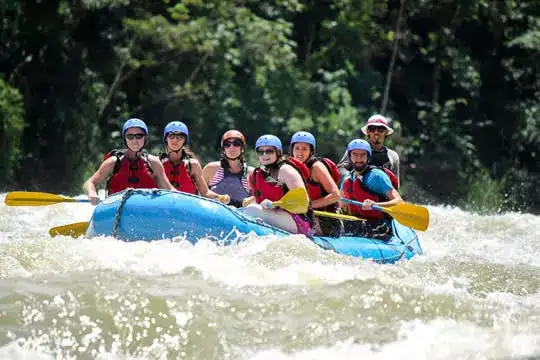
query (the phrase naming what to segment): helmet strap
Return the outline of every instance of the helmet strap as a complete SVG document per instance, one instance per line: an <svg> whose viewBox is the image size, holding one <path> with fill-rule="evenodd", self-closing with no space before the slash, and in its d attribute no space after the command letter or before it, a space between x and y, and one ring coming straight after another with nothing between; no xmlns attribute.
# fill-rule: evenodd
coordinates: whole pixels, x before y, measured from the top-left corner
<svg viewBox="0 0 540 360"><path fill-rule="evenodd" d="M238 160L242 160L244 152L244 147L242 147L242 150L239 156L233 158L226 155L225 149L222 149L222 153L225 159L233 161Z"/></svg>
<svg viewBox="0 0 540 360"><path fill-rule="evenodd" d="M242 158L242 154L241 154L238 156L233 158L229 157L226 155L224 155L227 160L236 161L236 160L240 160Z"/></svg>
<svg viewBox="0 0 540 360"><path fill-rule="evenodd" d="M168 147L167 148L167 153L168 155L172 153L176 153L177 154L181 151L183 150L184 145L183 145L177 150L173 150Z"/></svg>
<svg viewBox="0 0 540 360"><path fill-rule="evenodd" d="M143 145L140 149L136 151L132 149L128 146L126 141L124 141L125 144L127 149L132 152L136 154L137 158L138 157L143 153L145 145Z"/></svg>

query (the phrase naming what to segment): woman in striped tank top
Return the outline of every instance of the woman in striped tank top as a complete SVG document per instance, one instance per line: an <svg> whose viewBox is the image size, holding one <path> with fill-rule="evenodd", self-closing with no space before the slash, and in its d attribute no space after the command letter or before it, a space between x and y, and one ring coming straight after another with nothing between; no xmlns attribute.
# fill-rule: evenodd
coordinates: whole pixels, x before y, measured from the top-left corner
<svg viewBox="0 0 540 360"><path fill-rule="evenodd" d="M244 135L240 132L236 130L229 130L223 134L221 141L222 152L220 161L211 162L206 165L203 170L203 177L210 189L216 193L229 195L231 199L229 205L241 208L243 199L250 196L250 189L248 183L248 176L253 171L253 167L248 167L244 160L243 156L245 149L246 143Z"/></svg>

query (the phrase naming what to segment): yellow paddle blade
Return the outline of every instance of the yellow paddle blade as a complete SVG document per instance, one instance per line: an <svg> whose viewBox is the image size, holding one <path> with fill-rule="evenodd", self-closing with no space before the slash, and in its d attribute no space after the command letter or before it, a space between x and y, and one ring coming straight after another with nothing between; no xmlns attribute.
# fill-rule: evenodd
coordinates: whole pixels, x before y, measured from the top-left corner
<svg viewBox="0 0 540 360"><path fill-rule="evenodd" d="M63 196L48 193L36 192L11 192L7 194L5 200L5 204L9 206L42 206L65 202L89 202L85 199L75 199Z"/></svg>
<svg viewBox="0 0 540 360"><path fill-rule="evenodd" d="M352 221L365 221L365 219L364 219L349 215L326 212L322 211L314 210L314 214L318 216L328 217Z"/></svg>
<svg viewBox="0 0 540 360"><path fill-rule="evenodd" d="M309 198L307 192L305 188L297 188L292 190L291 190L284 195L280 201L273 202L274 207L279 207L291 213L296 214L304 214L308 211L309 203Z"/></svg>
<svg viewBox="0 0 540 360"><path fill-rule="evenodd" d="M428 209L422 206L407 203L403 203L388 207L381 207L381 211L389 214L397 221L403 225L410 227L417 230L424 231L428 228L429 224L429 213Z"/></svg>
<svg viewBox="0 0 540 360"><path fill-rule="evenodd" d="M76 238L85 235L89 222L77 222L79 223L74 223L56 227L51 228L49 231L50 237L54 237L58 235L70 236Z"/></svg>

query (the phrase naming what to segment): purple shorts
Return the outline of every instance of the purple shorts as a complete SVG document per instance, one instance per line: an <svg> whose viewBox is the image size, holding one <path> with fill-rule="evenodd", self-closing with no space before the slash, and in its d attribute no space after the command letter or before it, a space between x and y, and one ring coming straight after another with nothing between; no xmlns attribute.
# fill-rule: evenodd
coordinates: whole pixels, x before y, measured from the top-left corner
<svg viewBox="0 0 540 360"><path fill-rule="evenodd" d="M305 216L297 214L290 214L292 218L296 224L298 234L302 234L308 237L309 237L313 234L311 234L311 229L310 224L306 218Z"/></svg>

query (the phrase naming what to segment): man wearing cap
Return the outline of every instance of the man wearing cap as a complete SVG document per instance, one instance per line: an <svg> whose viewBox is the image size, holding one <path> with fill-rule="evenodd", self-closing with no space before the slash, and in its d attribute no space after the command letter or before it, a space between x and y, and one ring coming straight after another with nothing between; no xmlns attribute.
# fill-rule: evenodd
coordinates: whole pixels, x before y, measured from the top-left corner
<svg viewBox="0 0 540 360"><path fill-rule="evenodd" d="M386 136L392 134L394 130L389 125L389 120L385 117L379 114L375 114L370 117L365 125L361 130L363 134L367 136L367 139L371 146L372 150L372 154L370 164L377 167L389 169L396 176L399 184L399 155L394 151L384 146L384 141ZM341 174L341 182L347 177L352 169L352 166L346 151L343 157L338 164L338 168Z"/></svg>

